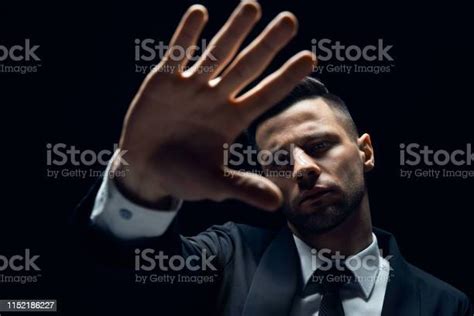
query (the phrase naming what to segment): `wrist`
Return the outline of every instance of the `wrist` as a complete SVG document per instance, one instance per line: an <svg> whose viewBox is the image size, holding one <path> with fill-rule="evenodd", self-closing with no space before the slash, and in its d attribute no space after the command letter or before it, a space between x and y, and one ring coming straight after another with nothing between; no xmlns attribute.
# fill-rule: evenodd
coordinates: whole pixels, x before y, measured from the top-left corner
<svg viewBox="0 0 474 316"><path fill-rule="evenodd" d="M119 159L114 159L111 163L111 174L122 174L125 176L115 177L112 180L121 194L134 203L148 208L164 210L170 209L173 203L173 197L158 188L160 187L155 183L151 184L146 181L148 175L149 178L150 171L138 171L143 169L139 169L139 165L131 162L129 164L125 164Z"/></svg>

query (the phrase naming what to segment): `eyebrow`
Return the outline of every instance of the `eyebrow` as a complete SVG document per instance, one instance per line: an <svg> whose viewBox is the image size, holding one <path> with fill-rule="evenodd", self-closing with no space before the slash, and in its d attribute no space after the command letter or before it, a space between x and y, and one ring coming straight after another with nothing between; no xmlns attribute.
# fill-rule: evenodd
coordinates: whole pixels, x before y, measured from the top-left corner
<svg viewBox="0 0 474 316"><path fill-rule="evenodd" d="M278 151L288 146L293 143L304 144L309 142L312 141L320 139L328 139L326 138L334 139L338 137L337 134L331 131L324 131L322 132L315 132L307 133L301 137L298 137L298 142L293 141L285 142L285 143L281 145L276 145L272 147L269 151L273 154Z"/></svg>

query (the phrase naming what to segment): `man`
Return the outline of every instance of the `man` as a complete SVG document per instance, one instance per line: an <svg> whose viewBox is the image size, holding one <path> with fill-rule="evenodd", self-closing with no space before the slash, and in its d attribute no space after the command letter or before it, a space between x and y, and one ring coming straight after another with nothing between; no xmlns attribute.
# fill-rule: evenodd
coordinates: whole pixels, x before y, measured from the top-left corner
<svg viewBox="0 0 474 316"><path fill-rule="evenodd" d="M189 263L196 258L216 273L211 286L217 289L212 299L214 312L220 315L471 315L470 303L464 294L407 263L400 255L394 239L389 233L372 228L365 174L374 167L374 152L369 134L360 135L344 103L329 92L319 81L305 77L314 68L315 56L306 51L296 54L278 70L244 93L243 89L263 72L275 55L296 33L296 18L290 13L279 14L257 38L238 54L238 49L261 15L257 2L245 1L240 4L197 62L188 68L189 57L174 59L172 52L177 47L187 48L195 44L208 16L203 6L192 6L184 16L161 63L148 75L132 103L126 116L119 147L127 151L125 161L117 151L107 170L112 175L127 174L123 177L105 177L97 195L88 225L113 237L118 245L134 245L137 256L144 247L164 248L166 255L177 254ZM182 202L207 199L218 201L235 198L269 211L281 208L287 219L287 225L277 232L233 223L213 227L194 237L179 236L170 226ZM260 150L273 153L268 164L262 164L266 176L233 170L223 163L222 150L224 144L230 144L250 125L249 132Z"/></svg>

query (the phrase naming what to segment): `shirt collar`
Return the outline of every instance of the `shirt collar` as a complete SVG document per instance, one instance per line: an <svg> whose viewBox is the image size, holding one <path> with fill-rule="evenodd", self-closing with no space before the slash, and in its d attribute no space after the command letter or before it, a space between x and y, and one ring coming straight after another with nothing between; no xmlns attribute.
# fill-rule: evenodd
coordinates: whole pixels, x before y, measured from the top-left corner
<svg viewBox="0 0 474 316"><path fill-rule="evenodd" d="M349 256L346 260L346 265L354 274L356 282L359 284L365 298L368 299L375 285L379 270L380 258L380 254L377 241L375 234L372 234L372 242L369 246L353 256ZM324 263L318 258L316 249L313 249L298 237L293 235L300 260L300 264L304 285L308 282L315 270L316 270Z"/></svg>

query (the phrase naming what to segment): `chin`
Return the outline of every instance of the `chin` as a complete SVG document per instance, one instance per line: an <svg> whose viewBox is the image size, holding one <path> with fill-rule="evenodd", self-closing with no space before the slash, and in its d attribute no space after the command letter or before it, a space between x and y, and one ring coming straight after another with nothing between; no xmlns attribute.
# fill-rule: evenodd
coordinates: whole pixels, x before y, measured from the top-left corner
<svg viewBox="0 0 474 316"><path fill-rule="evenodd" d="M318 207L310 209L294 209L289 212L284 212L288 220L299 232L309 234L316 234L328 232L343 223L349 216L351 212L349 210L337 207L333 205L327 205Z"/></svg>

